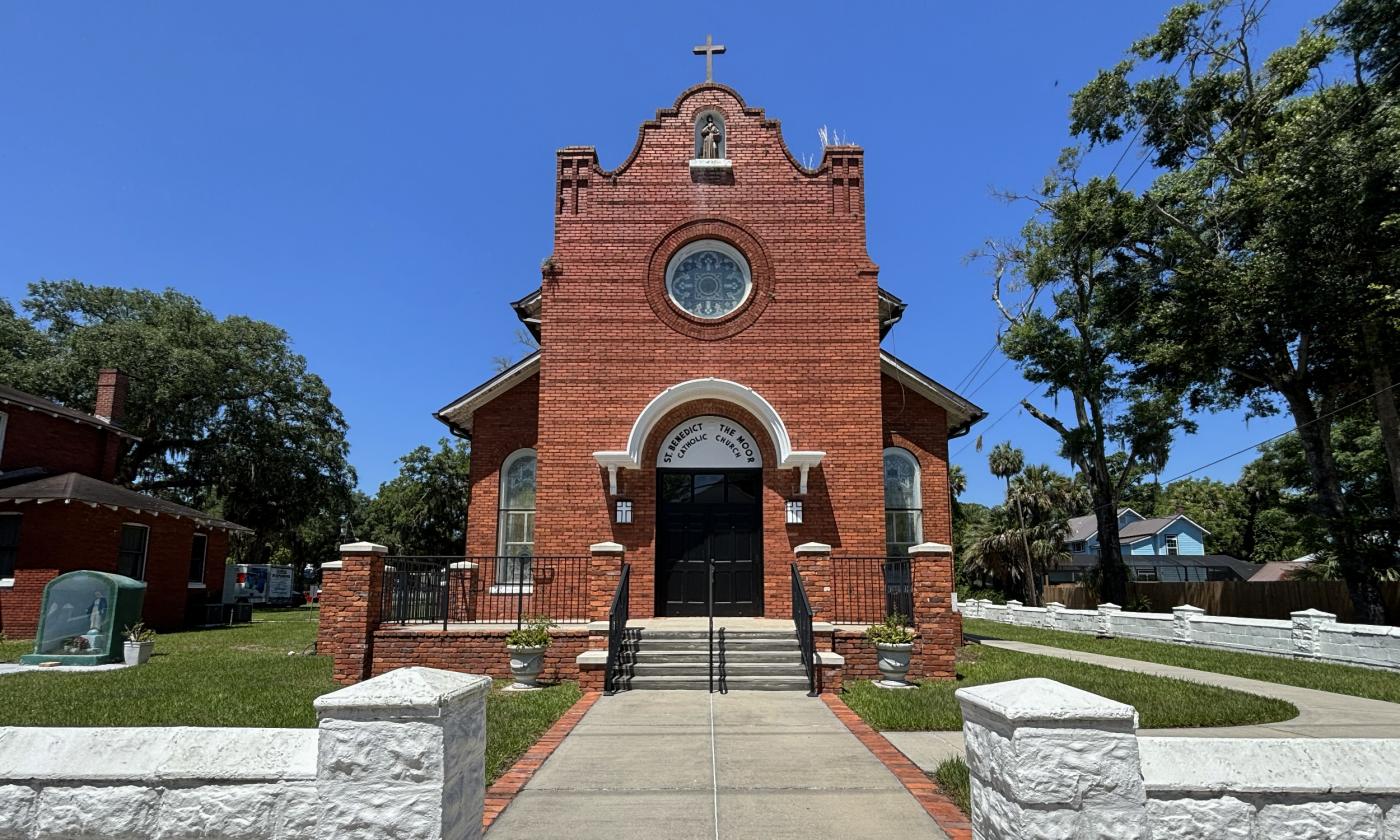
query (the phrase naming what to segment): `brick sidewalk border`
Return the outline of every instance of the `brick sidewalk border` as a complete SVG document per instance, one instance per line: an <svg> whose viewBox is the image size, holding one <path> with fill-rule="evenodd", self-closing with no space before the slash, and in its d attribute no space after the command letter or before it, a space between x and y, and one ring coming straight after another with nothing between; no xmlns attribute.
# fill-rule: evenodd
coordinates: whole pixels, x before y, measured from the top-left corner
<svg viewBox="0 0 1400 840"><path fill-rule="evenodd" d="M516 763L486 790L483 817L483 831L489 827L509 805L513 799L600 697L602 692L587 691L526 751Z"/></svg>
<svg viewBox="0 0 1400 840"><path fill-rule="evenodd" d="M886 767L908 790L951 840L972 840L971 826L968 818L951 799L944 795L934 782L882 735L867 724L835 694L821 694L821 698L837 717Z"/></svg>

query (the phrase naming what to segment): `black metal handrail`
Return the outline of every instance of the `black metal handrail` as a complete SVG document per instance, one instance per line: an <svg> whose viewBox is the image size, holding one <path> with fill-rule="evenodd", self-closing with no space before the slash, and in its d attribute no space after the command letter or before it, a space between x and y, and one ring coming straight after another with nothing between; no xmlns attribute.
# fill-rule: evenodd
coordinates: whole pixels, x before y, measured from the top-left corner
<svg viewBox="0 0 1400 840"><path fill-rule="evenodd" d="M910 557L872 556L834 556L831 561L832 577L832 622L838 624L872 624L882 622L888 615L901 615L908 624L912 620L913 604L912 567Z"/></svg>
<svg viewBox="0 0 1400 840"><path fill-rule="evenodd" d="M790 567L791 573L792 605L793 619L805 670L809 685L809 694L817 694L815 659L815 645L813 633L813 611L800 576L798 564L794 561Z"/></svg>
<svg viewBox="0 0 1400 840"><path fill-rule="evenodd" d="M533 617L546 617L559 624L588 623L587 582L591 558L587 556L446 556L426 557L386 556L380 614L381 624L439 624L445 631L449 624L514 624L517 628Z"/></svg>
<svg viewBox="0 0 1400 840"><path fill-rule="evenodd" d="M619 579L608 615L609 626L607 656L604 679L604 692L609 695L615 694L618 688L620 671L622 666L623 641L630 610L630 564L623 563L621 567Z"/></svg>
<svg viewBox="0 0 1400 840"><path fill-rule="evenodd" d="M708 626L708 690L710 694L714 692L715 649L714 638L714 570L715 562L713 557L706 560L707 578L707 604Z"/></svg>

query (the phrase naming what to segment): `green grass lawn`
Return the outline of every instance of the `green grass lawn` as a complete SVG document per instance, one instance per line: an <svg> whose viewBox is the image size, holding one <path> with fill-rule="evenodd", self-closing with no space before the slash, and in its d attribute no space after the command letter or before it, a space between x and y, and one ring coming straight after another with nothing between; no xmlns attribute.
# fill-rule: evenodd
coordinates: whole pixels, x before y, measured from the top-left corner
<svg viewBox="0 0 1400 840"><path fill-rule="evenodd" d="M953 800L966 815L971 815L970 792L970 770L962 757L954 757L945 760L936 768L932 776L946 795Z"/></svg>
<svg viewBox="0 0 1400 840"><path fill-rule="evenodd" d="M142 667L97 673L37 672L0 676L0 726L144 726L167 725L274 727L315 727L314 698L336 689L329 656L302 655L316 638L317 610L303 609L257 610L252 624L163 634L158 639L152 660ZM506 682L498 682L488 697L486 765L488 785L509 768L582 694L575 683L564 683L534 692L502 692ZM0 641L0 662L13 662L32 649L32 640Z"/></svg>
<svg viewBox="0 0 1400 840"><path fill-rule="evenodd" d="M1297 708L1286 702L1215 687L970 644L960 651L956 681L926 681L913 690L885 690L866 680L845 684L844 701L875 729L891 731L961 730L962 720L954 692L963 687L1029 677L1047 677L1136 707L1142 728L1225 726L1283 721L1297 716Z"/></svg>
<svg viewBox="0 0 1400 840"><path fill-rule="evenodd" d="M1184 645L1121 638L1103 639L1083 634L1010 625L988 620L964 619L964 630L970 634L1026 642L1170 665L1355 696L1400 703L1400 673L1337 664Z"/></svg>

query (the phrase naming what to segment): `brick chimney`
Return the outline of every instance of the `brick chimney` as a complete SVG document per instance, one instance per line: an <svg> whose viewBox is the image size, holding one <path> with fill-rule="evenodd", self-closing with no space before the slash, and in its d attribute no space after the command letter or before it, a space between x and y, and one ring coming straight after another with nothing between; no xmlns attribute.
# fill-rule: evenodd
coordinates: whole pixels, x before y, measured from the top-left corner
<svg viewBox="0 0 1400 840"><path fill-rule="evenodd" d="M97 383L95 416L114 425L120 425L123 418L128 389L128 376L116 368L104 368L99 371Z"/></svg>

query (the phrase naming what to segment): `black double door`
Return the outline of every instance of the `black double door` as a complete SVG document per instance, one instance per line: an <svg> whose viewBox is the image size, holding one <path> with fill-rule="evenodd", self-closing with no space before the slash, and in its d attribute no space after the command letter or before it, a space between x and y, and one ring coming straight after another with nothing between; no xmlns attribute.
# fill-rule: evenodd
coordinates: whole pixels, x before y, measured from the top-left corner
<svg viewBox="0 0 1400 840"><path fill-rule="evenodd" d="M713 564L715 616L753 616L762 615L761 471L658 470L657 614L669 616L699 616L708 614L710 568Z"/></svg>

